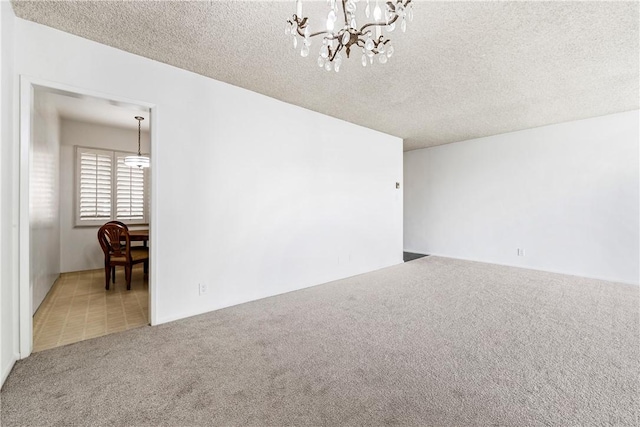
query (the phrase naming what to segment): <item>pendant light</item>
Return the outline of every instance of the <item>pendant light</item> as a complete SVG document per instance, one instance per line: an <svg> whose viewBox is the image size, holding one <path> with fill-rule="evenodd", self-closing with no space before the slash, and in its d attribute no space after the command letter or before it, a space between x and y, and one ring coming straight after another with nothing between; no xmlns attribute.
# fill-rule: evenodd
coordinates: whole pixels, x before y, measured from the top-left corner
<svg viewBox="0 0 640 427"><path fill-rule="evenodd" d="M135 116L135 119L138 120L138 155L127 156L124 161L127 166L132 167L145 168L150 166L150 162L149 157L141 155L141 121L145 119L140 116Z"/></svg>

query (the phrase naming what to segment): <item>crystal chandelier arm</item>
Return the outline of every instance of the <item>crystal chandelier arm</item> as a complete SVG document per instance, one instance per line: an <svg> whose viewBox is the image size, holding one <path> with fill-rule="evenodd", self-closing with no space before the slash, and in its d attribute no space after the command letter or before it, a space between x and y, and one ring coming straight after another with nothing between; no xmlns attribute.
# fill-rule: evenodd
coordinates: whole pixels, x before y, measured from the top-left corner
<svg viewBox="0 0 640 427"><path fill-rule="evenodd" d="M405 7L406 7L414 0L405 0L403 4L402 0L398 3L400 3ZM395 6L391 1L387 1L387 5L390 5L393 9L395 12Z"/></svg>
<svg viewBox="0 0 640 427"><path fill-rule="evenodd" d="M317 36L322 34L326 34L332 36L331 38L335 38L331 32L325 31L320 31L318 32L309 34L309 38ZM299 36L304 37L305 37L304 32L302 32L299 26L296 30Z"/></svg>
<svg viewBox="0 0 640 427"><path fill-rule="evenodd" d="M395 23L399 17L396 11L395 6L390 0L386 4L388 5L393 15L392 19L387 22L376 22L365 24L360 30L361 33L364 33L365 28L370 27L377 26L381 26L383 27ZM406 7L408 5L413 1L411 0L406 0L403 5Z"/></svg>
<svg viewBox="0 0 640 427"><path fill-rule="evenodd" d="M335 50L334 48L332 54L330 49L330 54L328 58L329 61L333 61L338 52L342 49L344 45L340 42L339 43Z"/></svg>
<svg viewBox="0 0 640 427"><path fill-rule="evenodd" d="M308 18L301 19L294 14L293 16L293 20L287 20L288 24L295 25L295 30L300 37L305 37L303 30L307 25ZM311 38L319 35L326 34L332 36L330 39L334 39L335 37L331 32L324 30L326 31L319 31L314 33L310 33L308 37Z"/></svg>
<svg viewBox="0 0 640 427"><path fill-rule="evenodd" d="M390 21L386 22L374 22L366 24L360 28L360 33L364 34L364 30L369 27L379 26L384 27L388 25L390 25L396 22L399 17L394 11L394 15L393 17Z"/></svg>
<svg viewBox="0 0 640 427"><path fill-rule="evenodd" d="M338 44L335 49L329 48L329 55L327 59L329 61L333 61L338 53L344 48L348 49L347 50L347 56L349 56L349 51L351 46L355 45L362 48L365 46L365 41L360 37L365 35L365 33L360 32L356 35L358 36L355 42L350 42L345 45L342 41L342 37L331 37L330 39L338 39ZM382 36L378 39L373 40L375 47L374 52L378 54L378 45L384 45L390 42L390 40L384 40Z"/></svg>
<svg viewBox="0 0 640 427"><path fill-rule="evenodd" d="M327 37L325 37L329 40L333 40L339 37L330 32L324 31L320 31L322 32L311 33L309 36L310 38L319 35L323 34L327 34Z"/></svg>

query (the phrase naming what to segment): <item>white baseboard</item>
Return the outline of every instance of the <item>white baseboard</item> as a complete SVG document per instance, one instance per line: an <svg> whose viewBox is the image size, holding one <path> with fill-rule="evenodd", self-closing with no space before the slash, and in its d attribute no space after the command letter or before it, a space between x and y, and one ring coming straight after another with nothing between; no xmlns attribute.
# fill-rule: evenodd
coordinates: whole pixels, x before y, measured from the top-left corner
<svg viewBox="0 0 640 427"><path fill-rule="evenodd" d="M151 326L155 326L204 314L223 309L255 301L305 289L345 279L372 272L397 265L401 265L404 261L400 258L387 265L382 266L374 269L361 272L354 272L347 276L334 278L326 282L311 284L298 288L280 291L275 293L266 293L262 295L255 295L249 298L245 298L220 304L204 307L185 313L179 313L168 316L158 316L155 323Z"/></svg>
<svg viewBox="0 0 640 427"><path fill-rule="evenodd" d="M14 354L9 364L2 372L0 380L0 389L4 384L15 364L18 359L17 355Z"/></svg>
<svg viewBox="0 0 640 427"><path fill-rule="evenodd" d="M588 276L577 274L573 272L549 269L538 268L534 267L504 263L500 263L488 260L465 258L462 257L436 253L429 253L430 256L455 259L467 261L477 262L497 265L509 267L520 268L528 270L538 271L584 278L624 284L638 286L639 283L612 278L593 276Z"/></svg>

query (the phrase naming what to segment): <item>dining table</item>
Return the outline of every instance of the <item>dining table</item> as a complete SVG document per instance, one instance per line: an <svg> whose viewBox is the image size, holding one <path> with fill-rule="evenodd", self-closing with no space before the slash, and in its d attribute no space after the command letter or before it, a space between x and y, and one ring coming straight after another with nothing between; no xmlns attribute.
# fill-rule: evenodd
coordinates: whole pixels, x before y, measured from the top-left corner
<svg viewBox="0 0 640 427"><path fill-rule="evenodd" d="M129 233L130 241L139 241L143 242L143 246L147 246L149 238L149 229L141 229L137 230L129 230Z"/></svg>

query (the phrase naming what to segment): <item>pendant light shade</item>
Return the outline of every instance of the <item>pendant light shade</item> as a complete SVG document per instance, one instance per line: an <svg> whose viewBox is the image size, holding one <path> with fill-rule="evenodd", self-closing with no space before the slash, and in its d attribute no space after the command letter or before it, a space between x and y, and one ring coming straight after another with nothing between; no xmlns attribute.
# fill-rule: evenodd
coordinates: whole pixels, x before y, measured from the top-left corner
<svg viewBox="0 0 640 427"><path fill-rule="evenodd" d="M145 168L150 166L150 159L147 157L139 155L134 155L130 156L126 156L124 161L127 166L132 167Z"/></svg>
<svg viewBox="0 0 640 427"><path fill-rule="evenodd" d="M138 155L126 156L124 161L125 165L131 167L146 168L150 166L150 161L149 157L143 156L141 154L141 121L145 119L140 116L136 116L135 119L138 120Z"/></svg>

